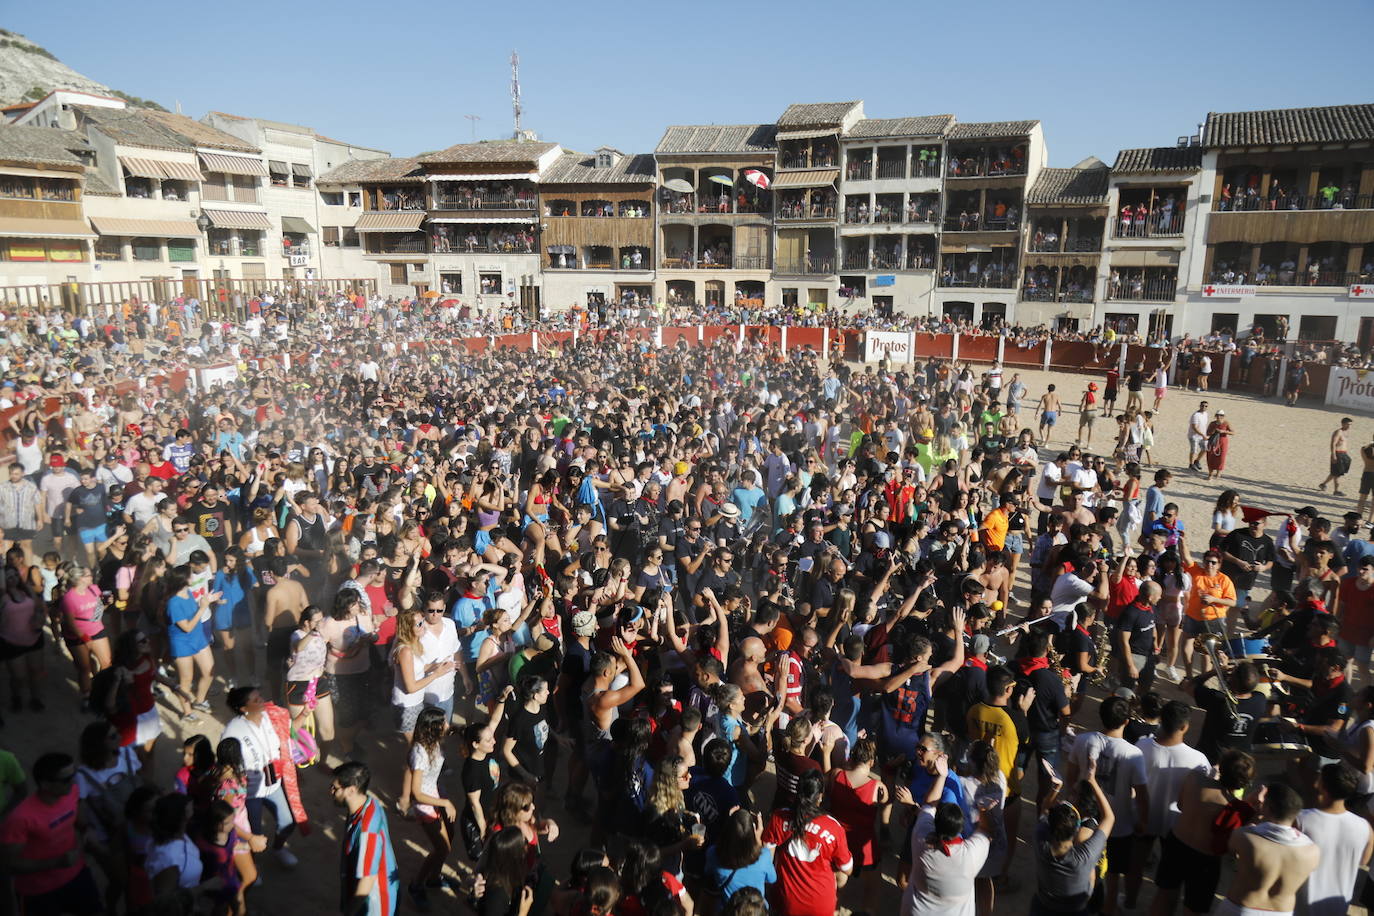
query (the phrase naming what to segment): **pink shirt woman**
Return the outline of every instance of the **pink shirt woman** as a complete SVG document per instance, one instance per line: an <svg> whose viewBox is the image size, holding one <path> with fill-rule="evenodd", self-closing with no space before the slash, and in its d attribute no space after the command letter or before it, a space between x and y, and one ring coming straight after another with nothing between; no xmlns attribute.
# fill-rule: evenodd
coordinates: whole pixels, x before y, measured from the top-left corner
<svg viewBox="0 0 1374 916"><path fill-rule="evenodd" d="M94 583L70 589L62 596L61 603L66 625L66 637L71 642L75 636L83 641L96 638L103 634L104 628L102 620L104 609L100 590Z"/></svg>

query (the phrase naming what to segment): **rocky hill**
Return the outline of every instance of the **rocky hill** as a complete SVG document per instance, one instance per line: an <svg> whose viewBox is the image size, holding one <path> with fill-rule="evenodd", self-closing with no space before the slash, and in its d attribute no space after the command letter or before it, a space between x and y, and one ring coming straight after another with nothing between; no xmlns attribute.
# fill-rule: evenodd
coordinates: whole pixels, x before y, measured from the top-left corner
<svg viewBox="0 0 1374 916"><path fill-rule="evenodd" d="M0 28L0 105L8 105L40 98L53 89L64 88L116 96L124 99L133 106L162 109L157 103L128 95L78 73L60 61L48 50L17 33Z"/></svg>

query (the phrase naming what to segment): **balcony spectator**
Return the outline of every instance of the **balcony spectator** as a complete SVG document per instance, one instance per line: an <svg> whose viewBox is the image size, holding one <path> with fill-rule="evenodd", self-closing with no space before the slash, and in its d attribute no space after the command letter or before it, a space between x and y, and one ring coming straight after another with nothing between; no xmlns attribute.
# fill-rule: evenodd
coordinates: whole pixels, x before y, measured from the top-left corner
<svg viewBox="0 0 1374 916"><path fill-rule="evenodd" d="M1334 207L1339 189L1334 182L1328 179L1318 190L1321 209L1330 209Z"/></svg>
<svg viewBox="0 0 1374 916"><path fill-rule="evenodd" d="M1232 210L1233 202L1233 193L1230 183L1224 183L1221 191L1220 198L1219 209L1224 212Z"/></svg>

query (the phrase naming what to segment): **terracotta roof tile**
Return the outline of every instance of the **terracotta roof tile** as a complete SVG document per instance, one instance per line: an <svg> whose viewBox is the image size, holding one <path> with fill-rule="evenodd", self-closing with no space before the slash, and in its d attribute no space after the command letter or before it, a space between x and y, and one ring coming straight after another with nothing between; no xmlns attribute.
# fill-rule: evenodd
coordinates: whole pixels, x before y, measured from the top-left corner
<svg viewBox="0 0 1374 916"><path fill-rule="evenodd" d="M1202 149L1199 145L1190 147L1163 147L1120 150L1112 171L1119 173L1166 172L1177 171L1198 171L1201 167Z"/></svg>
<svg viewBox="0 0 1374 916"><path fill-rule="evenodd" d="M656 147L656 153L718 153L773 152L776 148L776 124L749 124L745 125L685 125L669 126Z"/></svg>
<svg viewBox="0 0 1374 916"><path fill-rule="evenodd" d="M656 171L652 154L622 155L616 165L610 168L597 168L595 155L567 151L541 176L541 184L654 184Z"/></svg>
<svg viewBox="0 0 1374 916"><path fill-rule="evenodd" d="M1374 140L1374 103L1320 107L1207 114L1203 143L1208 149L1252 145L1276 145L1365 141Z"/></svg>
<svg viewBox="0 0 1374 916"><path fill-rule="evenodd" d="M956 123L947 134L949 140L963 140L1016 138L1028 136L1040 122L1036 120L1005 122L982 122Z"/></svg>
<svg viewBox="0 0 1374 916"><path fill-rule="evenodd" d="M883 138L888 137L899 138L941 138L954 122L954 116L950 114L884 119L864 119L857 122L846 135L849 138Z"/></svg>
<svg viewBox="0 0 1374 916"><path fill-rule="evenodd" d="M1084 205L1105 204L1107 199L1109 171L1106 167L1081 169L1077 168L1047 168L1040 171L1027 199L1028 204L1053 205Z"/></svg>
<svg viewBox="0 0 1374 916"><path fill-rule="evenodd" d="M861 100L843 102L791 104L777 121L777 126L782 129L791 128L838 125L857 107L863 105Z"/></svg>

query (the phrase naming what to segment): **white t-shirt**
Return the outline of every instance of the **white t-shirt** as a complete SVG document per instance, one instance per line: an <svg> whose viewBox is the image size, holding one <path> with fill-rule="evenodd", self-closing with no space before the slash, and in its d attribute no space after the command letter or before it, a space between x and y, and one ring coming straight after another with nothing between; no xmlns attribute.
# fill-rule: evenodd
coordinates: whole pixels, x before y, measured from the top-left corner
<svg viewBox="0 0 1374 916"><path fill-rule="evenodd" d="M991 847L990 837L979 831L950 848L948 857L938 848L926 848L925 839L934 830L934 806L924 806L912 833L913 861L908 885L902 897L901 916L971 916L975 913L974 880L986 861Z"/></svg>
<svg viewBox="0 0 1374 916"><path fill-rule="evenodd" d="M1344 916L1354 896L1362 858L1370 837L1371 827L1363 817L1348 811L1333 815L1311 808L1301 811L1295 825L1315 842L1321 853L1317 867L1299 891L1295 913L1313 916Z"/></svg>
<svg viewBox="0 0 1374 916"><path fill-rule="evenodd" d="M1047 462L1037 477L1037 500L1048 505L1053 503L1056 499L1058 486L1063 480L1064 470L1052 462Z"/></svg>
<svg viewBox="0 0 1374 916"><path fill-rule="evenodd" d="M104 840L109 838L102 819L107 815L122 820L122 806L138 783L137 774L141 768L141 763L132 745L119 748L114 765L98 771L82 765L77 767L76 778L80 798L89 808L93 808L96 816L90 819L90 828L97 838Z"/></svg>
<svg viewBox="0 0 1374 916"><path fill-rule="evenodd" d="M147 855L145 869L149 879L154 880L158 874L173 866L179 870L178 888L190 889L199 885L202 879L202 865L199 850L191 839L184 835L173 839L166 843L155 844Z"/></svg>
<svg viewBox="0 0 1374 916"><path fill-rule="evenodd" d="M1189 435L1198 436L1205 436L1209 420L1207 412L1199 409L1191 414L1189 424Z"/></svg>
<svg viewBox="0 0 1374 916"><path fill-rule="evenodd" d="M1051 591L1052 613L1065 614L1078 605L1084 598L1096 592L1096 586L1080 577L1075 573L1064 573L1055 580Z"/></svg>
<svg viewBox="0 0 1374 916"><path fill-rule="evenodd" d="M271 794L279 782L265 783L263 777L265 768L280 757L280 740L267 715L263 713L259 724L255 725L243 715L230 719L220 739L235 738L240 742L247 781L248 798L264 798Z"/></svg>
<svg viewBox="0 0 1374 916"><path fill-rule="evenodd" d="M446 615L442 620L442 629L439 635L434 634L427 628L421 633L420 642L422 653L421 657L424 667L441 660L452 657L459 651L460 645L455 622ZM456 670L430 682L425 688L424 699L426 704L437 705L448 700L454 695L456 675Z"/></svg>
<svg viewBox="0 0 1374 916"><path fill-rule="evenodd" d="M1183 742L1170 746L1160 745L1152 735L1141 739L1136 745L1142 753L1147 776L1150 807L1150 819L1145 832L1151 836L1166 836L1179 816L1180 811L1178 801L1181 789L1189 772L1196 771L1205 776L1212 768L1204 754Z"/></svg>
<svg viewBox="0 0 1374 916"><path fill-rule="evenodd" d="M1121 738L1108 736L1097 731L1078 735L1070 754L1070 760L1077 765L1079 774L1087 773L1089 759L1097 759L1096 778L1108 797L1116 818L1111 836L1115 837L1129 835L1134 831L1136 811L1133 801L1133 787L1148 786L1144 755L1140 749Z"/></svg>

